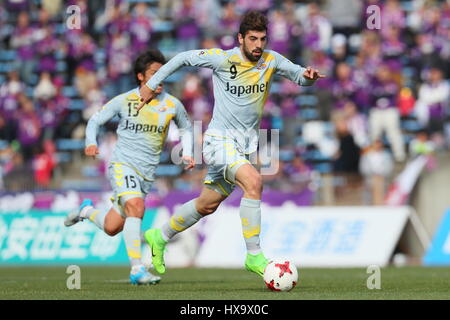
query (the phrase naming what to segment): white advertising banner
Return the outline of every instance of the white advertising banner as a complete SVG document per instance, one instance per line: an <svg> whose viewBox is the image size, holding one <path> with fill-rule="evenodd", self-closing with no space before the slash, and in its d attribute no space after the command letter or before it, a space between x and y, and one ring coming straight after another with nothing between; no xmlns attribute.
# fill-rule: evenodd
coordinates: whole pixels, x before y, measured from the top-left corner
<svg viewBox="0 0 450 320"><path fill-rule="evenodd" d="M409 216L410 212L408 207L299 207L289 203L279 207L262 206L261 244L267 258L284 258L293 261L296 265L304 267L366 267L373 264L383 267L387 265ZM202 226L204 240L195 259L195 265L201 267L243 267L246 253L245 246L242 234L238 208L223 206L214 214L205 218L205 222Z"/></svg>

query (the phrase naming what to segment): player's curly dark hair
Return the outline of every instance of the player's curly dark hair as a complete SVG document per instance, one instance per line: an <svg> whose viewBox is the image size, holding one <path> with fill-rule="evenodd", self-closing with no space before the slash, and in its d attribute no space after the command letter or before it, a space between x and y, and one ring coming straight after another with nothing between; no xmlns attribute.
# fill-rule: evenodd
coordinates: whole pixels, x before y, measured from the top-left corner
<svg viewBox="0 0 450 320"><path fill-rule="evenodd" d="M139 82L141 82L138 78L138 74L140 73L144 74L146 70L152 63L157 62L163 64L167 63L166 62L164 55L157 49L150 49L140 54L135 61L134 66L134 71L136 83L139 85L142 84Z"/></svg>
<svg viewBox="0 0 450 320"><path fill-rule="evenodd" d="M258 11L254 10L250 11L249 11L243 16L240 25L239 32L244 38L248 31L267 31L268 20L266 16L262 13Z"/></svg>

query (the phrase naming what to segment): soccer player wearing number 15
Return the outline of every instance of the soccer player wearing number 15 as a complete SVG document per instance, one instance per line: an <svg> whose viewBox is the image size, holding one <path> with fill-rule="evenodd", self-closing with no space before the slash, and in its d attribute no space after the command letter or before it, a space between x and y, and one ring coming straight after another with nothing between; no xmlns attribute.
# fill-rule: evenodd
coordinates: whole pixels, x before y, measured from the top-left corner
<svg viewBox="0 0 450 320"><path fill-rule="evenodd" d="M78 210L69 214L65 221L65 226L71 226L85 219L89 219L107 234L112 236L122 231L131 265L130 280L131 284L151 284L159 282L160 277L153 275L145 269L141 260L141 224L145 209L144 200L152 185L156 168L160 160L160 156L172 118L180 130L183 149L183 160L187 165L185 169L193 168L194 160L192 156L193 142L191 122L183 105L174 97L163 90L161 85L155 89L156 98L139 110L139 87L119 95L111 100L100 110L91 117L86 128L86 142L85 155L95 157L98 152L96 138L100 126L116 116L120 118L117 130L118 140L109 167L109 176L114 193L112 208L106 212L102 212L94 207L91 199L85 199ZM164 56L157 50L149 50L138 57L135 63L134 70L137 82L142 87L158 70L165 62Z"/></svg>
<svg viewBox="0 0 450 320"><path fill-rule="evenodd" d="M265 49L267 41L267 17L256 11L251 11L243 16L238 36L240 46L226 51L219 49L192 50L178 54L160 69L140 90L141 105L154 98L156 89L163 80L182 66L198 66L212 69L215 101L212 119L205 133L203 148L203 155L209 170L204 181L204 187L199 197L184 204L161 229L151 229L145 232L145 238L152 248L153 255L152 260L156 270L162 274L165 270L163 255L166 243L176 234L190 227L204 216L215 212L219 205L233 190L236 184L240 186L244 192L240 205L240 214L242 231L247 250L245 265L247 270L262 275L268 262L260 247L261 202L262 184L261 175L248 159L250 154L256 151L258 138L256 133L259 129L263 108L269 92L272 75L279 74L302 86L312 85L318 78L325 77L312 67L304 68L295 64L276 52Z"/></svg>

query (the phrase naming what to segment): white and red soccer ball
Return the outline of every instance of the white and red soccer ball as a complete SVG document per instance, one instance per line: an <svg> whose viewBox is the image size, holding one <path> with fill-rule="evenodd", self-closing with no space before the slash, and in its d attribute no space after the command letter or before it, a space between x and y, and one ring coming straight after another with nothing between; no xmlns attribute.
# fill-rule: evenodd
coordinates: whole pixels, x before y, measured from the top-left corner
<svg viewBox="0 0 450 320"><path fill-rule="evenodd" d="M293 263L287 260L274 260L269 262L265 269L264 274L264 280L266 285L270 290L275 291L289 291L294 288L298 281L298 274L297 269Z"/></svg>

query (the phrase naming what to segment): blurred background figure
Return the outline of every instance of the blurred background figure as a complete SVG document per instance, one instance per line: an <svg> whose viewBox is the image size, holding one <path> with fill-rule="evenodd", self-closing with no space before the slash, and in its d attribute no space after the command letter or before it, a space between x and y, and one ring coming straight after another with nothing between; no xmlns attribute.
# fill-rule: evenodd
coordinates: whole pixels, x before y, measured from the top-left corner
<svg viewBox="0 0 450 320"><path fill-rule="evenodd" d="M277 50L295 63L314 66L328 76L312 87L302 88L275 76L261 120L261 128L269 130L280 130L280 149L296 155L278 158L281 173L266 180L270 186L285 191L301 192L297 180L302 174L290 174L298 170L316 177L327 175L343 188L358 184L360 193L365 180L357 171L361 151L380 139L397 162L393 174L397 174L404 167L407 151L419 148L417 131L426 131L437 155L446 152L449 145L449 78L450 44L448 40L450 21L448 1L351 0L306 2L298 0L278 1L219 0L139 1L118 0L96 1L74 0L3 0L0 9L0 149L5 158L1 159L5 188L11 187L10 178L20 166L32 170L34 165L48 162L42 145L46 141L53 141L55 159L52 173L35 176L28 189L61 188L67 185L85 187L81 182L103 172L101 162L90 162L81 157L86 120L116 94L132 89L132 62L139 52L149 48L159 48L169 60L180 51L203 48L230 49L237 45L236 35L242 14L249 9L263 10L269 18L269 49ZM193 70L186 68L167 79L166 87L184 103L193 119L202 122L199 127L204 131L212 116L213 102L212 82L209 69ZM179 169L170 160L170 151L177 143L177 132L173 131L162 155L161 187L167 188L196 189L199 183L193 181L195 174L178 176ZM369 30L366 25L368 16L366 10L371 4L381 7L382 25L381 30ZM67 14L64 9L70 5L78 5L81 12L81 29L68 29L66 25ZM116 121L111 122L101 131L100 138L107 146L113 144ZM355 199L346 198L347 191L335 200L355 204ZM105 184L101 182L87 187L101 190ZM13 185L20 189L21 183Z"/></svg>
<svg viewBox="0 0 450 320"><path fill-rule="evenodd" d="M428 129L431 134L443 135L444 125L446 118L449 114L450 88L449 82L444 79L442 68L434 67L429 70L426 78L426 82L419 87L418 96L415 106L415 111L420 122L423 127Z"/></svg>
<svg viewBox="0 0 450 320"><path fill-rule="evenodd" d="M383 205L385 194L387 189L388 179L393 172L394 164L392 157L389 152L385 150L384 146L381 140L375 140L372 144L363 150L359 165L359 169L364 178L365 185L364 200L365 204L372 205Z"/></svg>

